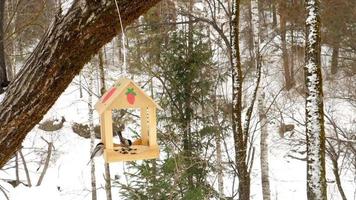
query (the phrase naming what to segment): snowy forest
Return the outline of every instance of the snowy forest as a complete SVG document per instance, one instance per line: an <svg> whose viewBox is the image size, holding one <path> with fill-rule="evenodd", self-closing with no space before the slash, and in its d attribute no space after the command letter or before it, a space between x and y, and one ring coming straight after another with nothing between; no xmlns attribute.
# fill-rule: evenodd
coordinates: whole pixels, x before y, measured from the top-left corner
<svg viewBox="0 0 356 200"><path fill-rule="evenodd" d="M119 200L123 199L154 200L176 199L193 200L208 199L231 200L356 200L356 0L0 0L0 200Z"/></svg>

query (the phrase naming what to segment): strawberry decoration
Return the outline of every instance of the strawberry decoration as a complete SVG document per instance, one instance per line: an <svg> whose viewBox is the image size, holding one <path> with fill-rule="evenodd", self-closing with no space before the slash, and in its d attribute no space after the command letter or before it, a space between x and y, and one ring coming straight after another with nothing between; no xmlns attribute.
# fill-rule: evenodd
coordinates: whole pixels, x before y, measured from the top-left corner
<svg viewBox="0 0 356 200"><path fill-rule="evenodd" d="M127 92L125 93L127 96L127 100L129 104L133 105L135 101L135 99L136 93L135 93L133 88L128 88Z"/></svg>

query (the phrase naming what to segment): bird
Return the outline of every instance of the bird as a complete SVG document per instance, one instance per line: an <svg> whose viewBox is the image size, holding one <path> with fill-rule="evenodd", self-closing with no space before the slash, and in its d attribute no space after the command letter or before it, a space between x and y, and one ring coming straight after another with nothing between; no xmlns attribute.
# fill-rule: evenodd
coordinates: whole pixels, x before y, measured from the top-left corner
<svg viewBox="0 0 356 200"><path fill-rule="evenodd" d="M116 132L115 134L119 136L120 140L120 142L123 146L127 147L132 145L132 141L129 139L124 138L122 135L122 131L124 128L123 124L122 127L121 125L117 131L114 132Z"/></svg>
<svg viewBox="0 0 356 200"><path fill-rule="evenodd" d="M97 157L102 155L104 151L104 147L105 148L103 143L101 142L97 144L91 154L89 162L88 161L87 165L91 162L94 157Z"/></svg>

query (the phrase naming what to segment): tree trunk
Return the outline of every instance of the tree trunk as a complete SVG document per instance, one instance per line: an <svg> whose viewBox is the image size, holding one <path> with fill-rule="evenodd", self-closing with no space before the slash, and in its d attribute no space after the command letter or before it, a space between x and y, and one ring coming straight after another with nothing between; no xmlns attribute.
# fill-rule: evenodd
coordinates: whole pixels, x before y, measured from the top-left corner
<svg viewBox="0 0 356 200"><path fill-rule="evenodd" d="M15 8L16 6L14 0L11 0L11 3L9 1L7 5L8 5L7 10L8 8L8 19L12 18L11 17L10 12L10 3L11 5L11 11L14 12L12 21L12 27L11 31L13 34L12 38L10 38L11 47L11 51L10 51L13 55L11 61L11 73L12 75L11 80L13 80L16 75L17 71L16 67L17 57L17 50L16 52L17 45L16 45L18 41L15 40L16 37L17 39L17 28L18 14L18 13L14 11L16 10Z"/></svg>
<svg viewBox="0 0 356 200"><path fill-rule="evenodd" d="M258 113L260 122L259 122L261 127L260 146L260 154L261 174L261 182L262 188L263 200L270 200L271 198L270 193L269 172L268 150L268 127L267 129L268 123L266 114L266 110L264 102L264 93L259 94L258 105Z"/></svg>
<svg viewBox="0 0 356 200"><path fill-rule="evenodd" d="M93 73L92 66L90 66L89 77L89 81L88 100L88 115L90 134L90 152L93 153L95 146L95 138L96 140L94 129L93 112L93 102L92 98L93 94L92 95L93 89ZM96 185L95 166L94 158L92 159L91 160L91 183L92 191L91 189L92 195L92 200L96 200L97 198Z"/></svg>
<svg viewBox="0 0 356 200"><path fill-rule="evenodd" d="M232 102L232 124L234 141L235 153L235 158L236 166L238 173L239 181L239 185L238 189L239 193L239 199L244 200L249 199L250 195L250 177L248 171L248 167L246 161L246 153L247 149L245 143L246 137L243 132L241 116L242 110L242 74L240 57L239 40L239 29L240 1L236 0L234 5L232 23L232 39L233 43L232 68L232 87L233 93Z"/></svg>
<svg viewBox="0 0 356 200"><path fill-rule="evenodd" d="M258 114L260 122L261 127L260 146L260 156L261 174L261 178L262 192L263 200L270 200L270 190L268 170L268 140L267 120L265 107L264 102L264 93L262 91L258 98ZM261 69L262 65L260 51L260 40L261 32L260 17L259 12L260 14L259 8L260 8L258 0L251 0L251 9L253 25L252 31L253 29L254 50L254 54L258 79L257 78L255 93L258 89L261 76ZM246 132L249 130L245 130Z"/></svg>
<svg viewBox="0 0 356 200"><path fill-rule="evenodd" d="M333 157L335 158L331 158L331 159L333 166L333 171L335 178L338 189L343 200L347 200L345 193L342 187L340 177L338 164L337 157Z"/></svg>
<svg viewBox="0 0 356 200"><path fill-rule="evenodd" d="M4 32L3 28L4 22L5 1L3 0L1 1L0 2L0 94L3 93L3 87L6 87L8 84L7 72L6 67L5 61L4 42Z"/></svg>
<svg viewBox="0 0 356 200"><path fill-rule="evenodd" d="M221 134L222 134L219 122L219 108L217 100L217 95L215 92L214 99L214 114L213 116L214 124L216 131L215 137L216 149L217 176L218 180L218 185L219 199L223 199L224 197L224 184L223 175L222 156L221 141L222 139ZM217 91L217 88L215 88L215 91Z"/></svg>
<svg viewBox="0 0 356 200"><path fill-rule="evenodd" d="M306 0L305 4L307 16L306 21L306 55L304 71L305 73L305 84L307 89L306 102L306 129L307 151L307 196L309 200L327 200L325 170L325 141L324 120L323 103L322 82L321 65L320 61L321 57L320 21L319 4L319 0Z"/></svg>
<svg viewBox="0 0 356 200"><path fill-rule="evenodd" d="M111 41L112 39L120 30L118 23L117 13L114 1L103 1L79 0L74 2L72 6L68 11L66 15L55 20L36 48L14 80L10 85L2 103L0 105L0 150L0 169L8 161L21 146L22 141L30 130L41 120L43 116L51 107L57 99L92 56L96 54L102 46ZM122 0L118 2L124 27L131 23L143 13L156 4L160 0Z"/></svg>
<svg viewBox="0 0 356 200"><path fill-rule="evenodd" d="M105 77L104 62L103 49L101 49L98 54L99 62L99 68L100 86L100 92L103 96L106 91ZM107 200L112 200L111 182L111 178L110 167L109 163L105 163L104 165L105 169L105 188Z"/></svg>
<svg viewBox="0 0 356 200"><path fill-rule="evenodd" d="M53 144L52 142L48 142L46 141L48 145L47 155L43 170L40 176L36 185L36 186L40 186L47 171L49 164L52 153Z"/></svg>
<svg viewBox="0 0 356 200"><path fill-rule="evenodd" d="M191 130L191 126L192 114L193 110L191 106L192 96L191 97L192 91L192 84L188 81L183 82L184 92L184 105L183 110L184 108L183 131L183 147L185 163L187 168L187 174L191 174L187 176L188 186L188 190L192 189L194 188L193 177L194 172L192 170L192 151ZM187 60L189 63L192 56L193 50L193 20L191 16L188 16L187 45L188 43L186 54L187 52ZM188 0L188 12L191 13L193 12L194 0ZM185 70L189 71L189 68ZM185 74L188 75L190 74Z"/></svg>
<svg viewBox="0 0 356 200"><path fill-rule="evenodd" d="M26 176L28 184L28 187L32 187L32 185L29 173L27 166L27 164L24 157L21 148L19 151L20 156L22 160Z"/></svg>
<svg viewBox="0 0 356 200"><path fill-rule="evenodd" d="M271 4L272 2L272 27L275 28L277 27L277 17L276 4L276 0L272 0Z"/></svg>
<svg viewBox="0 0 356 200"><path fill-rule="evenodd" d="M19 174L19 166L18 157L18 153L16 153L15 156L15 175L16 177L15 188L18 184L19 186L20 181Z"/></svg>
<svg viewBox="0 0 356 200"><path fill-rule="evenodd" d="M285 0L280 0L279 3L280 24L280 30L282 50L283 69L284 73L285 83L285 88L287 91L291 89L292 87L291 75L289 63L289 57L287 49L286 34L286 4Z"/></svg>
<svg viewBox="0 0 356 200"><path fill-rule="evenodd" d="M332 49L332 57L330 71L331 69L331 74L334 75L337 73L338 69L338 65L339 49L339 45L337 44L333 46Z"/></svg>
<svg viewBox="0 0 356 200"><path fill-rule="evenodd" d="M100 92L102 96L105 92L106 91L105 78L104 61L103 50L99 50L98 54L99 62L99 70L100 86Z"/></svg>

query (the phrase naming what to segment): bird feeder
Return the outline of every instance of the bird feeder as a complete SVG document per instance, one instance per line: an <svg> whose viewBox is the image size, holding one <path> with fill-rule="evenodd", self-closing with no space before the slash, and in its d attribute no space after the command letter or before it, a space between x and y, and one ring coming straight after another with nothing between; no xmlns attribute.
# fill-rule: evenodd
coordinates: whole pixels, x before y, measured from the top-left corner
<svg viewBox="0 0 356 200"><path fill-rule="evenodd" d="M159 147L157 143L156 123L156 110L161 109L159 105L138 86L131 80L126 78L121 78L104 94L96 104L95 107L100 116L101 132L101 139L105 147L103 154L104 158L107 163L119 161L129 161L159 158ZM129 109L140 109L141 131L141 138L137 139L130 148L133 151L127 152L128 151L123 152L124 147L117 144L114 144L113 139L112 112L113 109Z"/></svg>

